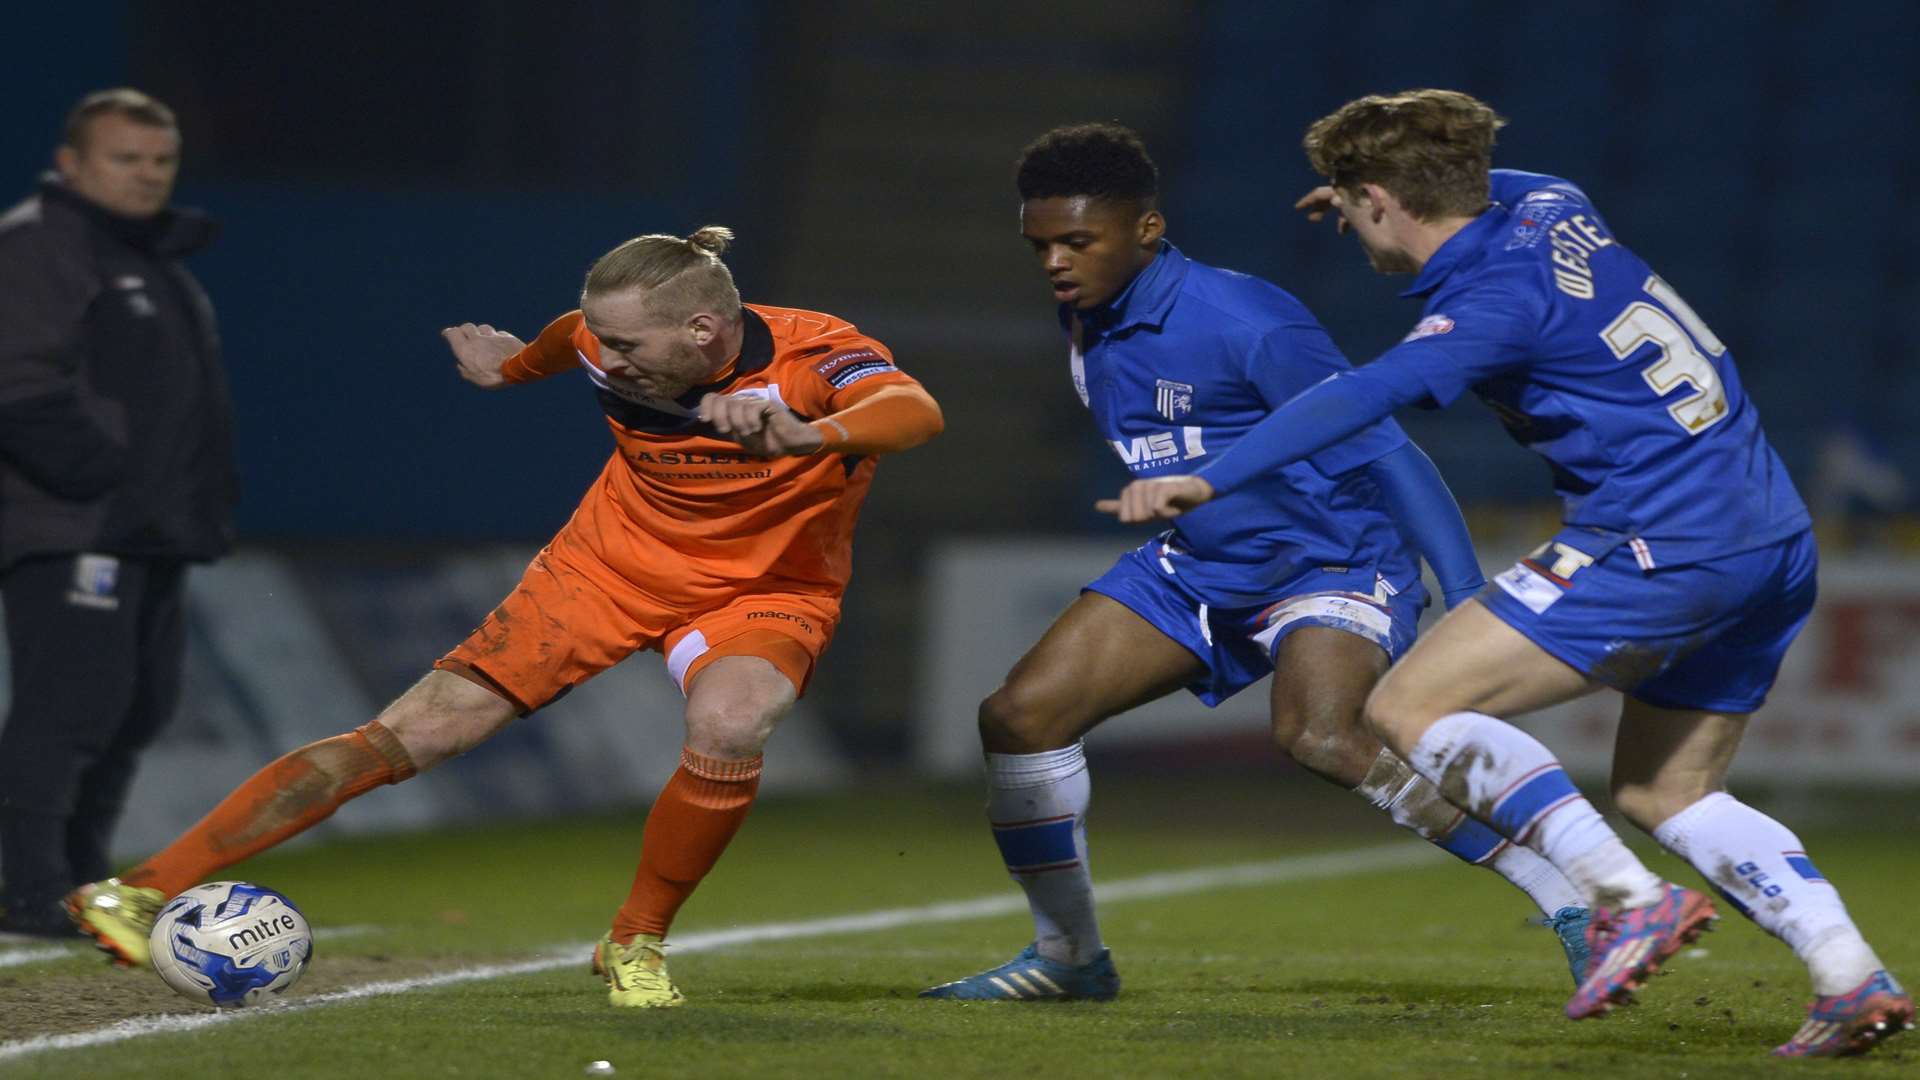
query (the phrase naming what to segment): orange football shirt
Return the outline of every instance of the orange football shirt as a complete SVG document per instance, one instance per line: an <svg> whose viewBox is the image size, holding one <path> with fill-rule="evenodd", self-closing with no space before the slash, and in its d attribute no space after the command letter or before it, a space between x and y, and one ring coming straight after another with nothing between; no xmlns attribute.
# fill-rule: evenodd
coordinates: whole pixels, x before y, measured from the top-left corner
<svg viewBox="0 0 1920 1080"><path fill-rule="evenodd" d="M581 366L593 381L616 440L616 450L565 529L626 580L667 603L705 606L750 584L760 590L840 595L850 576L853 526L875 471L875 459L829 452L767 459L753 456L697 419L698 402L705 393L767 397L808 421L845 409L887 386L919 384L895 365L890 350L843 319L817 312L750 304L743 307L744 337L740 355L718 382L700 386L672 401L651 398L608 377L599 366L600 346L577 309L557 319L501 369L508 382L526 382Z"/></svg>

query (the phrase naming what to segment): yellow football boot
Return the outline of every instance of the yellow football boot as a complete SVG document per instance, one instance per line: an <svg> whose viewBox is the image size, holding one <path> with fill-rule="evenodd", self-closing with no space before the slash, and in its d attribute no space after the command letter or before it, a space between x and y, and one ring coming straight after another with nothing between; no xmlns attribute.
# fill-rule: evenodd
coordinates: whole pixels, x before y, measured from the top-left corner
<svg viewBox="0 0 1920 1080"><path fill-rule="evenodd" d="M114 964L123 967L147 966L150 961L149 933L168 898L160 890L126 885L115 877L101 881L83 885L71 892L64 901L67 912L79 929L93 939L100 950L108 954Z"/></svg>
<svg viewBox="0 0 1920 1080"><path fill-rule="evenodd" d="M594 966L607 982L611 1005L633 1008L661 1008L682 1005L686 999L668 975L663 942L656 936L639 934L627 946L614 942L609 934L600 941L596 949Z"/></svg>

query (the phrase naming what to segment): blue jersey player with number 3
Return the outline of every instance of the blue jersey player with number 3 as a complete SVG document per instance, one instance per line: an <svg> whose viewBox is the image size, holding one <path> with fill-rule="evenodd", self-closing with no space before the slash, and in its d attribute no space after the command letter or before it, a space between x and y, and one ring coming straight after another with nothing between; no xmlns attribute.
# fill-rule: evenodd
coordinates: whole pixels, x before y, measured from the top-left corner
<svg viewBox="0 0 1920 1080"><path fill-rule="evenodd" d="M1385 742L1459 806L1559 866L1594 908L1592 966L1566 1011L1578 1020L1622 1002L1715 916L1705 894L1660 880L1622 844L1541 743L1501 719L1611 686L1625 694L1611 784L1624 816L1694 866L1731 905L1792 947L1810 969L1815 996L1806 1022L1775 1054L1820 1057L1862 1052L1913 1023L1913 1004L1861 935L1793 832L1724 791L1724 779L1750 714L1760 706L1814 601L1817 558L1807 512L1741 388L1729 351L1665 281L1622 245L1582 190L1561 178L1489 168L1495 131L1505 123L1485 104L1457 91L1422 90L1355 100L1313 125L1304 142L1313 167L1329 181L1297 204L1315 221L1334 210L1380 272L1417 274L1408 296L1424 299L1423 317L1403 342L1363 368L1335 374L1277 410L1233 448L1183 475L1137 481L1103 507L1132 522L1173 518L1234 494L1413 403L1447 404L1471 389L1519 442L1547 459L1565 506L1564 528L1423 637L1371 692L1366 719Z"/></svg>
<svg viewBox="0 0 1920 1080"><path fill-rule="evenodd" d="M1360 710L1372 685L1412 640L1425 599L1418 562L1424 552L1451 606L1484 584L1463 521L1432 463L1389 418L1264 477L1123 557L1074 601L980 708L979 722L989 776L989 817L1007 869L1026 891L1037 929L1034 943L1009 963L926 991L928 997L968 1000L1107 999L1117 994L1120 982L1095 920L1084 825L1091 792L1080 736L1120 712L1184 688L1213 705L1272 672L1271 719L1275 745L1305 768L1369 800L1394 820L1467 862L1487 866L1527 892L1560 933L1578 983L1587 957L1586 912L1570 882L1541 857L1468 818L1365 729ZM1265 281L1192 261L1164 239L1165 222L1156 205L1157 171L1137 135L1114 124L1056 128L1026 148L1018 169L1022 232L1053 286L1078 396L1121 461L1137 476L1182 472L1227 451L1277 406L1348 363L1303 304Z"/></svg>

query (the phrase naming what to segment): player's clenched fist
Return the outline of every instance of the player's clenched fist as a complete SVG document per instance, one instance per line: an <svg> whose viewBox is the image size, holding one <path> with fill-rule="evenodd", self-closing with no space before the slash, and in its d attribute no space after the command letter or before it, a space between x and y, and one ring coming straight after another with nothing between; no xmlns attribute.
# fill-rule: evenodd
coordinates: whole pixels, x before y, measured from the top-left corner
<svg viewBox="0 0 1920 1080"><path fill-rule="evenodd" d="M1097 511L1116 515L1123 523L1137 523L1172 519L1211 500L1215 491L1207 481L1196 476L1170 476L1138 480L1127 485L1116 499L1098 500L1095 505Z"/></svg>
<svg viewBox="0 0 1920 1080"><path fill-rule="evenodd" d="M478 386L491 389L506 384L500 370L504 362L526 347L522 341L510 333L499 331L487 324L474 324L469 322L444 329L441 333L453 351L461 377Z"/></svg>
<svg viewBox="0 0 1920 1080"><path fill-rule="evenodd" d="M699 406L699 418L708 423L722 436L738 443L748 451L762 457L795 456L813 453L822 446L824 439L821 433L776 402L762 396L710 394L703 396Z"/></svg>

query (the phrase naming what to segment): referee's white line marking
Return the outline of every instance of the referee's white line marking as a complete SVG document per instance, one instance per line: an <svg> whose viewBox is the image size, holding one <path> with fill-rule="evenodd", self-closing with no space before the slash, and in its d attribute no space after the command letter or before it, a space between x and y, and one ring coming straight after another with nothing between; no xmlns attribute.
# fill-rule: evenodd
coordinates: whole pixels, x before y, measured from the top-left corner
<svg viewBox="0 0 1920 1080"><path fill-rule="evenodd" d="M48 1050L76 1049L119 1042L155 1034L181 1032L367 998L584 965L589 945L569 944L524 961L478 966L429 976L372 983L261 1008L189 1014L136 1017L91 1030L0 1043L0 1062ZM1400 844L1145 876L1097 885L1095 898L1106 904L1187 894L1218 889L1311 880L1397 868L1434 860L1434 849L1424 845ZM895 908L821 919L763 924L677 936L671 947L675 954L727 948L756 942L785 941L982 918L1027 911L1025 896L1015 893L907 908Z"/></svg>

